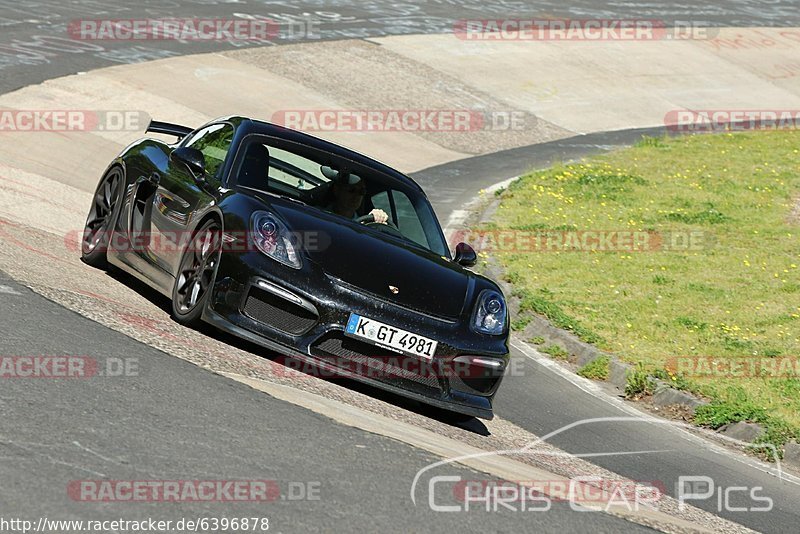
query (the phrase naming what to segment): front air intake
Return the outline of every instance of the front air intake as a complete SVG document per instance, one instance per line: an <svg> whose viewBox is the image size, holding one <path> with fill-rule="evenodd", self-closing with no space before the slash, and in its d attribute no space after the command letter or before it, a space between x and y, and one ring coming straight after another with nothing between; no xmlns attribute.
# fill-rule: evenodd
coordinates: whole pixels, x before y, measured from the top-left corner
<svg viewBox="0 0 800 534"><path fill-rule="evenodd" d="M257 287L251 287L243 311L245 315L259 322L284 332L294 335L300 335L311 329L318 321L318 316L309 310Z"/></svg>

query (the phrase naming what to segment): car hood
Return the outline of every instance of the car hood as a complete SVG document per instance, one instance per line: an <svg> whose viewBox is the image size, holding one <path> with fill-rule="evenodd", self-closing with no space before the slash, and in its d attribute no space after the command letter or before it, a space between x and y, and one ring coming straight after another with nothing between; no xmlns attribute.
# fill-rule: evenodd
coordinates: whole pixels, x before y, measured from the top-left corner
<svg viewBox="0 0 800 534"><path fill-rule="evenodd" d="M272 205L291 230L302 238L304 254L327 274L359 290L402 306L440 317L457 318L463 311L472 276L469 271L447 259L398 239L378 234L373 230L361 225L350 224L337 216L287 202L277 203L273 201Z"/></svg>

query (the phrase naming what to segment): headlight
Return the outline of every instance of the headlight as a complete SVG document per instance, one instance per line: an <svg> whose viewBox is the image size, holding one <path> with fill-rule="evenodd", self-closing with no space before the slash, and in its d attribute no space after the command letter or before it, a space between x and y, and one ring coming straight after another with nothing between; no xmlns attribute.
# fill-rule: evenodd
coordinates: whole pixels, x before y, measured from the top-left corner
<svg viewBox="0 0 800 534"><path fill-rule="evenodd" d="M476 308L473 315L472 325L475 330L481 333L496 335L503 334L505 327L507 314L506 305L502 295L496 291L492 290L484 290L479 296Z"/></svg>
<svg viewBox="0 0 800 534"><path fill-rule="evenodd" d="M262 253L283 264L296 269L301 268L301 263L296 246L293 242L292 235L284 223L271 213L264 211L258 211L252 215L252 238L255 245Z"/></svg>

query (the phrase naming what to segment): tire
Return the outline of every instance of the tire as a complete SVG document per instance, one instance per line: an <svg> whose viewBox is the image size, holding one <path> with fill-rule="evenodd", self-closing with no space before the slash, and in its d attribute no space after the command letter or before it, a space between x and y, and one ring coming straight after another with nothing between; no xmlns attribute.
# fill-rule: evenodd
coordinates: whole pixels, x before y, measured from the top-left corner
<svg viewBox="0 0 800 534"><path fill-rule="evenodd" d="M107 250L111 234L113 230L112 225L122 196L121 191L124 186L124 179L122 171L119 167L113 167L106 174L100 182L95 192L90 210L87 216L81 244L81 258L83 262L95 268L108 269L107 256Z"/></svg>
<svg viewBox="0 0 800 534"><path fill-rule="evenodd" d="M208 220L193 235L181 258L180 265L173 287L172 296L172 316L178 323L192 327L199 326L204 307L209 297L217 265L221 252L221 228L217 220Z"/></svg>

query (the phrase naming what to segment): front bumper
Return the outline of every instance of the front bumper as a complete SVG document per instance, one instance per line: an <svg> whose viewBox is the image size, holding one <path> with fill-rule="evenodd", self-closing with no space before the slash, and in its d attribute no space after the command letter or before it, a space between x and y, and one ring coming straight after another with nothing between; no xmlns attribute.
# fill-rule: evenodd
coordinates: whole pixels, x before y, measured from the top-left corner
<svg viewBox="0 0 800 534"><path fill-rule="evenodd" d="M469 309L458 319L435 317L397 305L384 298L365 293L308 265L299 271L284 267L255 252L238 255L223 254L203 319L218 328L329 373L348 377L444 409L486 419L493 418L492 400L499 386L509 359L507 336L492 336L477 334L469 329ZM400 354L345 336L343 331L351 312L437 340L438 345L432 361Z"/></svg>

